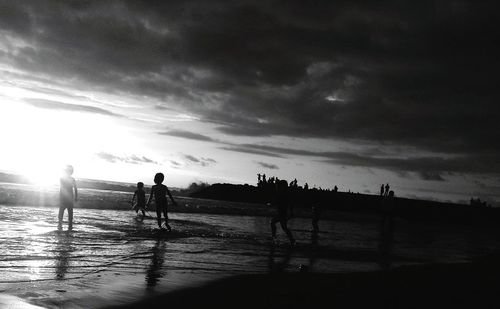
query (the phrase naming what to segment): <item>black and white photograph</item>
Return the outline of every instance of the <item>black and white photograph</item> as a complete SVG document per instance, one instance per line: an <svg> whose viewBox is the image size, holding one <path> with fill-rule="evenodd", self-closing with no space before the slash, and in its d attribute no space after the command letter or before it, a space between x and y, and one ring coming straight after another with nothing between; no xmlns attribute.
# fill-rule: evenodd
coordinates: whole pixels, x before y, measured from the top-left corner
<svg viewBox="0 0 500 309"><path fill-rule="evenodd" d="M500 273L500 2L485 0L361 1L135 0L0 0L0 309L241 308L500 308Z"/></svg>

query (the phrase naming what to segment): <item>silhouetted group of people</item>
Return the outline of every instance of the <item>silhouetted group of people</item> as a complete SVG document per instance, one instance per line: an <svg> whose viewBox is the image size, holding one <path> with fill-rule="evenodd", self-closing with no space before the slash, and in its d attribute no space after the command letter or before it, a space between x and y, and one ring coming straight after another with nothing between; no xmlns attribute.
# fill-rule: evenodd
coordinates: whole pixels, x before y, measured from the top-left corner
<svg viewBox="0 0 500 309"><path fill-rule="evenodd" d="M265 174L258 173L258 187L268 193L271 201L270 205L274 206L276 211L270 222L273 242L277 242L276 231L276 225L278 222L287 236L292 246L295 244L295 240L287 225L289 218L293 217L293 206L300 199L299 194L309 190L309 185L305 182L304 187L298 186L298 182L295 178L289 183L285 180L280 179L274 176L267 179ZM311 204L311 215L312 231L316 236L319 231L320 207L319 203L315 203L314 201L309 201ZM335 185L334 192L338 192L338 187ZM314 188L313 191L327 191Z"/></svg>
<svg viewBox="0 0 500 309"><path fill-rule="evenodd" d="M156 184L152 186L149 198L146 203L146 195L144 189L144 185L141 181L137 183L137 187L132 198L133 209L137 214L140 210L143 216L142 220L145 216L145 212L150 203L154 199L156 206L157 222L160 229L162 229L162 213L165 220L165 226L169 232L171 231L171 227L168 223L168 202L167 195L175 206L177 204L167 186L166 187L163 183L165 177L163 173L157 173L154 177L154 182ZM64 174L60 179L60 204L58 218L58 229L61 230L64 211L67 210L68 214L68 230L72 230L73 226L73 207L78 198L78 192L76 182L72 175L74 171L73 167L71 165L67 165L64 170Z"/></svg>
<svg viewBox="0 0 500 309"><path fill-rule="evenodd" d="M387 182L387 185L386 183L384 187L384 184L381 185L380 190L380 196L389 196L390 188L389 184Z"/></svg>
<svg viewBox="0 0 500 309"><path fill-rule="evenodd" d="M481 207L493 207L490 205L485 201L481 201L481 199L479 198L476 199L472 198L470 200L470 206Z"/></svg>

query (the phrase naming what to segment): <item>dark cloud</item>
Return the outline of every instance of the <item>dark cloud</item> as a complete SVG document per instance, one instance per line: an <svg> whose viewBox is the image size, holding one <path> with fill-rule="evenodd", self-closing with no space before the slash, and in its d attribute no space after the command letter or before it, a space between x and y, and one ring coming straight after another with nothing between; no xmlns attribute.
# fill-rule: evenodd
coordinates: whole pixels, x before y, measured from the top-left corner
<svg viewBox="0 0 500 309"><path fill-rule="evenodd" d="M250 147L234 146L221 146L220 149L222 149L230 151L245 153L250 154L262 155L266 156L279 158L283 157L282 155L270 152L264 151Z"/></svg>
<svg viewBox="0 0 500 309"><path fill-rule="evenodd" d="M170 130L168 131L159 133L160 135L164 135L177 137L201 141L214 141L211 137L204 135L182 130Z"/></svg>
<svg viewBox="0 0 500 309"><path fill-rule="evenodd" d="M500 173L497 163L487 169L474 160L500 156L500 114L497 76L500 66L498 43L500 6L497 1L383 1L362 3L349 1L285 1L263 2L243 1L231 2L194 0L161 2L115 1L11 1L0 4L0 28L7 46L0 54L0 61L35 76L43 75L83 88L150 96L174 103L205 121L216 124L221 132L232 135L309 137L353 141L370 141L386 145L405 145L439 154L440 158L412 159L408 157L401 159L362 158L338 154L333 160L392 167L414 162L433 167L435 163L451 164L454 170L473 170ZM227 150L274 155L266 151L228 145ZM425 175L436 170L412 169ZM455 166L458 161L468 168Z"/></svg>
<svg viewBox="0 0 500 309"><path fill-rule="evenodd" d="M425 171L419 173L420 177L424 180L437 181L446 181L439 172L429 172Z"/></svg>
<svg viewBox="0 0 500 309"><path fill-rule="evenodd" d="M184 154L183 156L189 164L194 164L199 165L203 167L206 167L212 164L216 164L217 162L217 161L211 158L203 158L205 157L198 158L194 156L188 154Z"/></svg>
<svg viewBox="0 0 500 309"><path fill-rule="evenodd" d="M277 165L273 164L266 163L264 162L259 162L261 161L255 163L259 164L258 165L264 168L269 169L279 169L279 167Z"/></svg>
<svg viewBox="0 0 500 309"><path fill-rule="evenodd" d="M91 106L72 104L49 100L28 98L29 99L24 99L25 102L31 105L39 108L48 109L62 110L66 111L83 112L92 113L111 116L122 117L119 115L114 113L107 110Z"/></svg>
<svg viewBox="0 0 500 309"><path fill-rule="evenodd" d="M96 156L101 159L112 163L121 162L132 164L157 164L159 163L155 161L144 156L140 156L134 155L124 157L104 152L100 152L96 154Z"/></svg>
<svg viewBox="0 0 500 309"><path fill-rule="evenodd" d="M372 150L368 149L367 153L343 152L326 152L287 148L265 145L241 144L222 148L227 150L259 154L274 157L283 157L283 155L291 155L315 157L321 160L335 165L356 166L385 169L395 172L401 175L406 172L416 172L423 180L432 180L443 181L442 173L457 173L464 174L468 173L481 174L494 174L500 171L500 164L495 156L482 155L474 157L460 156L462 157L439 157L435 156L407 157L406 158L374 155Z"/></svg>

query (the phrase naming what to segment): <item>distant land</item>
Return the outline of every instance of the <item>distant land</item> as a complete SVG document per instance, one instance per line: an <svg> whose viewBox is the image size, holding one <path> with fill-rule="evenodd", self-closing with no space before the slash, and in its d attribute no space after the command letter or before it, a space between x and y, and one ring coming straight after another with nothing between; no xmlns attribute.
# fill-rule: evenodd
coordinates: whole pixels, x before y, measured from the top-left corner
<svg viewBox="0 0 500 309"><path fill-rule="evenodd" d="M394 215L411 220L429 220L467 222L474 223L479 221L490 220L500 223L500 208L486 207L482 205L471 205L394 197ZM302 210L314 206L324 210L335 211L342 211L373 214L379 214L387 199L376 195L313 189L304 190L299 188L290 197L290 202L294 207ZM257 203L267 203L271 201L272 197L266 190L252 185L213 184L190 194L190 197L238 202Z"/></svg>
<svg viewBox="0 0 500 309"><path fill-rule="evenodd" d="M481 205L471 205L396 197L394 204L394 215L410 220L426 220L449 221L472 224L489 221L493 223L500 222L500 207L485 207ZM309 189L305 190L299 188L298 192L294 193L290 200L298 215L308 217L311 206L316 206L323 210L327 218L331 218L330 212L351 212L369 214L379 214L385 199L377 195L346 192L335 192L328 190ZM271 202L272 197L270 193L263 189L253 185L219 184L192 183L188 188L171 188L172 193L176 196L209 200L215 200L241 203L260 204L264 205ZM79 188L123 192L133 192L136 188L136 184L88 179L77 179ZM0 172L0 182L8 183L33 185L27 177L10 173ZM146 192L149 193L149 189L146 185ZM233 212L227 209L222 212ZM179 211L185 211L180 207Z"/></svg>
<svg viewBox="0 0 500 309"><path fill-rule="evenodd" d="M99 180L89 179L84 179L80 178L76 180L79 188L91 189L104 190L115 191L130 192L134 192L136 188L136 183L130 183L110 181ZM28 177L11 173L4 172L0 172L0 182L19 184L25 184L36 185ZM173 191L180 192L184 189L176 188L169 188Z"/></svg>

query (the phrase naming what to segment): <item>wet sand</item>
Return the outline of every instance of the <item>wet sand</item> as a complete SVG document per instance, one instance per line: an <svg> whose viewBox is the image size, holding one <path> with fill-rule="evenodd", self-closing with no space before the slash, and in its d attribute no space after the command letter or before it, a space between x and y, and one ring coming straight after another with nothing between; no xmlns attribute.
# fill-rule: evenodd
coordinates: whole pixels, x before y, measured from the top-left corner
<svg viewBox="0 0 500 309"><path fill-rule="evenodd" d="M498 294L500 286L500 269L497 256L471 263L439 264L401 267L390 271L367 272L338 274L286 273L237 276L210 283L200 287L185 289L124 306L114 306L108 308L163 308L168 307L203 308L498 308L500 301Z"/></svg>
<svg viewBox="0 0 500 309"><path fill-rule="evenodd" d="M46 308L99 308L109 306L134 306L137 301L152 301L157 297L169 299L161 302L185 302L192 305L208 296L207 304L220 302L227 298L228 302L245 300L259 302L265 300L274 306L288 303L291 298L295 304L320 303L333 292L342 295L352 295L352 286L361 291L378 295L380 282L389 273L399 274L390 283L390 289L407 287L410 294L414 288L426 292L424 283L436 281L434 277L415 277L421 270L400 269L409 265L431 265L435 270L425 271L431 276L447 276L461 283L461 269L450 270L449 274L440 272L439 263L456 263L471 262L499 251L498 228L485 226L423 225L418 222L397 221L393 241L384 252L379 233L379 217L344 216L342 220L320 221L321 232L313 238L310 220L302 218L291 219L289 226L297 239L298 245L291 249L282 232L278 227L279 245L271 245L269 234L269 218L231 215L182 213L171 213L171 224L174 229L171 233L158 231L154 217L148 217L143 221L137 220L131 211L80 209L75 211L74 231L57 231L57 208L43 207L0 206L0 292L13 303L11 296L19 297L16 302L23 301ZM465 277L483 283L483 279L467 273ZM307 273L299 273L300 265ZM377 292L369 291L373 285ZM487 272L491 267L481 270Z"/></svg>

